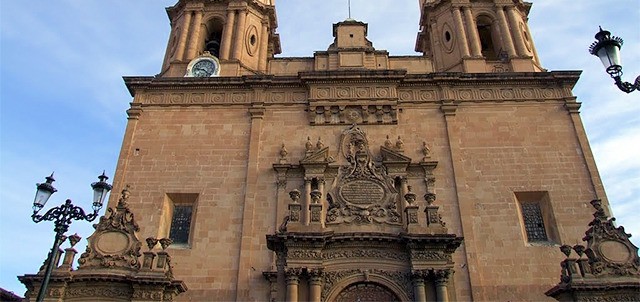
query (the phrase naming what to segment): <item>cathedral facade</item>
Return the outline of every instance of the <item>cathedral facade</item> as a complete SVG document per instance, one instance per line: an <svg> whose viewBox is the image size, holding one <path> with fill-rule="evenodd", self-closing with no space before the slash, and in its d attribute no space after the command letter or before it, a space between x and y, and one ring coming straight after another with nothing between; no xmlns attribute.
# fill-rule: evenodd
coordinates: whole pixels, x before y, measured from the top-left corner
<svg viewBox="0 0 640 302"><path fill-rule="evenodd" d="M274 0L180 0L167 10L172 28L160 75L124 78L133 97L114 184L114 192L129 186L128 207L136 216L142 237L169 238L174 242L168 247L175 277L184 281L188 290L175 298L180 301L426 301L551 300L543 294L559 281L559 245L581 239L592 213L589 201L600 198L606 209L607 201L579 115L580 104L571 91L580 76L578 71L547 71L541 65L526 21L531 4L523 1L419 0L421 15L414 56L394 56L373 46L366 23L350 19L326 27L335 42L305 58L275 57L281 51ZM119 202L115 193L109 206Z"/></svg>

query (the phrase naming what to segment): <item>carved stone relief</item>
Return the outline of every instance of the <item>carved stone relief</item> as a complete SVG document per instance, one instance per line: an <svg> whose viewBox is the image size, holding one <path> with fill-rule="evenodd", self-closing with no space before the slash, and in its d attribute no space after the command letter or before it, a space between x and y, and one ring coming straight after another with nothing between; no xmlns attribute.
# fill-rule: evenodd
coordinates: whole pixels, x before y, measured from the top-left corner
<svg viewBox="0 0 640 302"><path fill-rule="evenodd" d="M370 152L366 135L360 128L354 126L343 132L341 150L349 165L341 167L339 171L338 180L330 190L327 199L329 206L326 221L327 225L345 223L365 224L372 223L383 223L395 225L401 225L401 220L397 205L397 192L393 185L393 180L386 176L386 172L375 166Z"/></svg>

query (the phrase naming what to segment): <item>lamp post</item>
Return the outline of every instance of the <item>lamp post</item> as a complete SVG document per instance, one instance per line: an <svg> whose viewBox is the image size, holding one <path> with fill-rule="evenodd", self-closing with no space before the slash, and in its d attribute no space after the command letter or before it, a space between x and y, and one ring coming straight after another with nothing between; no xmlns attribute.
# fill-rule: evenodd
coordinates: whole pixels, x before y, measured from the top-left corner
<svg viewBox="0 0 640 302"><path fill-rule="evenodd" d="M629 93L635 90L640 90L640 75L635 79L635 83L623 82L621 78L623 73L620 61L620 51L623 41L621 38L611 35L610 31L604 30L600 27L599 32L595 35L596 41L591 44L588 51L593 55L599 57L607 72L614 80L617 87L624 92Z"/></svg>
<svg viewBox="0 0 640 302"><path fill-rule="evenodd" d="M36 223L43 221L54 221L54 225L55 237L53 246L47 258L45 274L37 297L37 302L43 301L53 268L60 244L65 240L66 236L64 236L73 220L85 220L91 222L98 216L98 212L102 207L107 193L111 190L112 186L105 181L109 178L103 173L98 177L100 181L90 184L94 192L92 208L94 213L86 214L82 208L73 205L71 200L67 199L64 204L50 209L43 215L37 214L45 205L53 193L57 191L52 184L55 180L52 172L51 176L46 177L46 183L37 184L37 191L34 199L32 219Z"/></svg>

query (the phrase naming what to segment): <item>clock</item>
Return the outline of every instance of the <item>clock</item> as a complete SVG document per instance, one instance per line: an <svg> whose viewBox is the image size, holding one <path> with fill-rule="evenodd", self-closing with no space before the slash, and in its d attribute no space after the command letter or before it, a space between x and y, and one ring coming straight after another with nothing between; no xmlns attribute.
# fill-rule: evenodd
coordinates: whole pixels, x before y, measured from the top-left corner
<svg viewBox="0 0 640 302"><path fill-rule="evenodd" d="M194 59L189 63L185 77L210 77L219 76L220 66L218 59L207 52L206 51L203 55Z"/></svg>

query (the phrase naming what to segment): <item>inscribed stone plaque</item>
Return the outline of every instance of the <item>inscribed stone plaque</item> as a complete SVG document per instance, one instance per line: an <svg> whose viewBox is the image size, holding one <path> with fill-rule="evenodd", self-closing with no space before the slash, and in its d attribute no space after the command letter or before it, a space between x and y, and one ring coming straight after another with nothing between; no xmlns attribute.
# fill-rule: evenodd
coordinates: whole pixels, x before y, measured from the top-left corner
<svg viewBox="0 0 640 302"><path fill-rule="evenodd" d="M377 203L381 202L384 197L384 188L380 185L374 182L366 180L355 180L357 181L352 181L345 184L341 187L339 193L342 198L346 201L353 204L365 205L370 204Z"/></svg>
<svg viewBox="0 0 640 302"><path fill-rule="evenodd" d="M105 254L117 254L122 252L128 247L129 243L129 238L124 234L120 232L108 232L100 235L96 243L96 247L99 252Z"/></svg>

